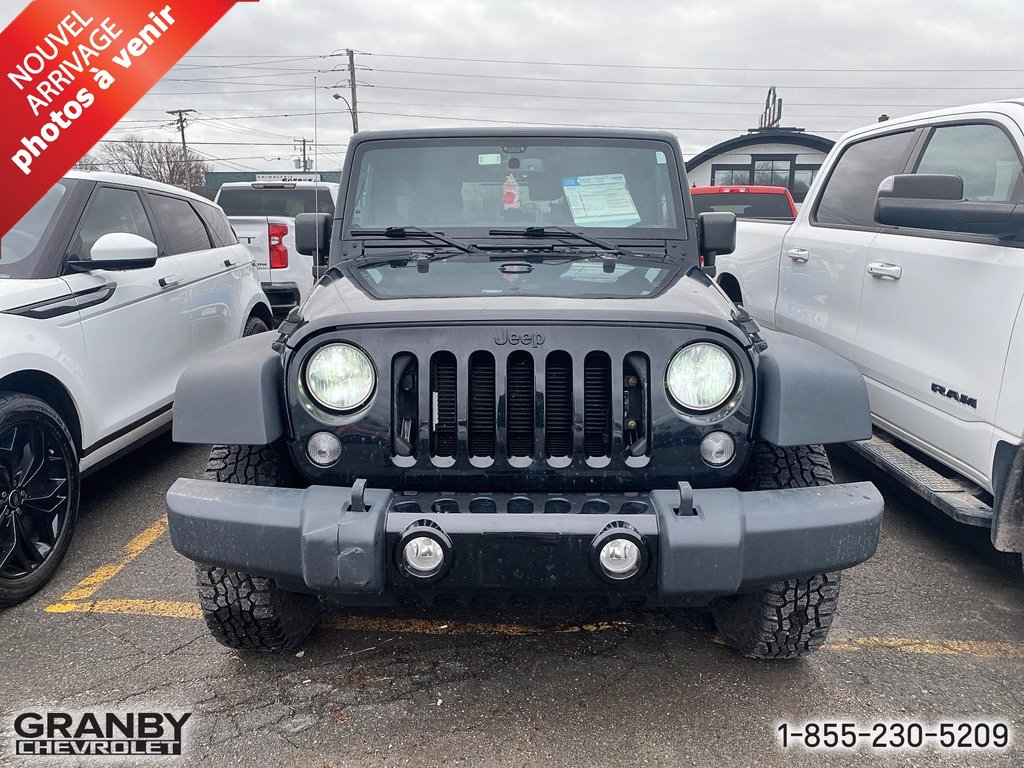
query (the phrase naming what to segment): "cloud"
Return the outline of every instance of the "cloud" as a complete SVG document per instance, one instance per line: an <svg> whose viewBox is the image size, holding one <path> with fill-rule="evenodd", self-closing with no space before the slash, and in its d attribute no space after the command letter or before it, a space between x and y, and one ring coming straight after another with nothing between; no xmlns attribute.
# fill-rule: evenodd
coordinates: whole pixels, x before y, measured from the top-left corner
<svg viewBox="0 0 1024 768"><path fill-rule="evenodd" d="M1022 26L1024 7L1017 3L936 4L932 2L756 2L733 0L653 0L628 4L606 0L522 0L512 3L435 0L336 3L325 0L266 0L239 4L130 114L111 137L133 131L155 138L173 138L165 109L191 108L199 111L186 133L196 148L215 158L236 158L236 167L292 168L293 139L318 137L323 167L338 166L352 128L342 101L331 98L333 85L348 98L345 47L356 49L360 128L369 129L451 124L471 125L478 121L658 127L676 131L688 155L755 126L769 85L776 85L785 105L785 123L833 137L886 113L895 117L941 106L1024 95L1024 70L1006 32ZM7 24L21 8L21 3L1 0L0 23Z"/></svg>

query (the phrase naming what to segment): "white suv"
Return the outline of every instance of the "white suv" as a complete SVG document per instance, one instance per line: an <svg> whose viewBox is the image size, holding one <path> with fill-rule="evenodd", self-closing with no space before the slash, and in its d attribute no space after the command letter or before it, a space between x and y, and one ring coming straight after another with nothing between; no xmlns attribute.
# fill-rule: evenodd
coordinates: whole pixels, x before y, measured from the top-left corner
<svg viewBox="0 0 1024 768"><path fill-rule="evenodd" d="M49 579L68 548L77 512L80 477L169 427L175 383L187 366L241 336L267 330L273 317L248 250L237 241L221 209L188 191L129 176L72 172L59 182L0 240L0 608L29 597Z"/></svg>

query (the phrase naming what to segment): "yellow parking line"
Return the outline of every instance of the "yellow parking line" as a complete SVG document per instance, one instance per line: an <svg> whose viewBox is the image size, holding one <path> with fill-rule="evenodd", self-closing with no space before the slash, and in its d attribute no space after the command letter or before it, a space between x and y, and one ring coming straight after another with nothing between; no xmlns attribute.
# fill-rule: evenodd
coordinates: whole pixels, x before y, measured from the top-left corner
<svg viewBox="0 0 1024 768"><path fill-rule="evenodd" d="M633 623L626 621L606 621L548 628L518 624L429 620L348 616L327 616L321 625L335 630L435 635L531 635L547 633L563 633L596 632L633 627ZM188 602L144 599L106 599L95 601L64 601L49 605L44 610L50 613L82 613L113 614L197 620L202 618L200 605Z"/></svg>
<svg viewBox="0 0 1024 768"><path fill-rule="evenodd" d="M137 599L105 599L96 601L80 601L74 600L55 603L45 607L45 611L51 613L83 613L116 614L183 619L198 619L203 618L199 604L180 601Z"/></svg>
<svg viewBox="0 0 1024 768"><path fill-rule="evenodd" d="M826 651L849 652L880 649L893 650L906 654L951 655L1009 659L1024 658L1024 644L948 639L926 639L883 637L860 637L834 641L825 647Z"/></svg>
<svg viewBox="0 0 1024 768"><path fill-rule="evenodd" d="M350 616L327 616L321 625L334 630L423 635L494 635L515 636L596 632L631 629L638 626L632 622L623 620L598 622L549 628L523 624ZM885 650L906 654L973 657L987 659L1024 659L1024 644L948 639L877 637L868 636L836 640L824 646L822 652L853 653ZM47 606L44 610L50 613L89 613L199 620L203 616L198 604L182 601L138 599L105 599L94 601L64 601ZM725 642L718 636L714 636L714 642Z"/></svg>
<svg viewBox="0 0 1024 768"><path fill-rule="evenodd" d="M120 558L113 562L100 566L69 591L62 596L61 601L75 601L87 599L93 595L96 591L124 569L127 565L158 539L167 529L167 517L164 515L129 542L122 550Z"/></svg>

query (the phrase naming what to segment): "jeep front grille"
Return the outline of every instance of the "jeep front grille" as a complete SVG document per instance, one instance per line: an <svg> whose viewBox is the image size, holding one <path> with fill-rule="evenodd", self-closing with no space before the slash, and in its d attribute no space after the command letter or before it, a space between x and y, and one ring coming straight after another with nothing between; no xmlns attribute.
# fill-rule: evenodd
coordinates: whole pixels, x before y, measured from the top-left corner
<svg viewBox="0 0 1024 768"><path fill-rule="evenodd" d="M545 385L546 399L544 405L544 423L545 451L548 457L567 457L572 455L573 435L573 377L571 356L565 351L555 351L548 356L545 374Z"/></svg>
<svg viewBox="0 0 1024 768"><path fill-rule="evenodd" d="M584 367L584 451L587 458L609 455L612 436L611 407L611 367L608 355L601 352L593 352L586 356Z"/></svg>
<svg viewBox="0 0 1024 768"><path fill-rule="evenodd" d="M534 454L534 395L535 391L533 357L528 351L517 351L510 355L507 362L507 445L508 455L512 457L528 457ZM473 396L471 391L470 395L471 401Z"/></svg>
<svg viewBox="0 0 1024 768"><path fill-rule="evenodd" d="M457 444L457 394L456 361L455 356L449 352L439 352L434 354L431 361L431 447L432 455L440 457L455 457Z"/></svg>
<svg viewBox="0 0 1024 768"><path fill-rule="evenodd" d="M491 457L495 455L497 434L496 425L496 407L495 362L492 354L478 350L469 357L468 448L470 456L486 456Z"/></svg>
<svg viewBox="0 0 1024 768"><path fill-rule="evenodd" d="M649 380L645 356L632 352L614 363L607 352L595 351L576 357L564 349L545 353L519 349L500 356L480 350L458 360L452 352L438 351L429 356L429 377L416 377L412 352L400 352L393 357L394 376L392 439L395 456L413 456L417 427L410 424L420 412L414 405L424 394L429 418L425 435L432 459L453 460L462 450L475 460L507 461L511 466L524 467L537 460L546 460L554 466L567 466L572 459L584 459L598 467L618 448L627 456L649 456ZM632 415L617 428L614 412ZM427 392L412 391L425 383Z"/></svg>

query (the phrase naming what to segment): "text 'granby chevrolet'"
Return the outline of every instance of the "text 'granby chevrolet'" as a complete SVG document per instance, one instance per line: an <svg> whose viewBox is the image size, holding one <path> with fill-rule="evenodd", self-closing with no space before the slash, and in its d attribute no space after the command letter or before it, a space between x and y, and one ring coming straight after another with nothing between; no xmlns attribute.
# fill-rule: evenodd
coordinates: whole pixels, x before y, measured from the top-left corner
<svg viewBox="0 0 1024 768"><path fill-rule="evenodd" d="M28 711L19 714L14 718L15 752L19 755L182 755L182 730L192 713L187 712L177 715L168 712L84 713L53 712L41 713Z"/></svg>

